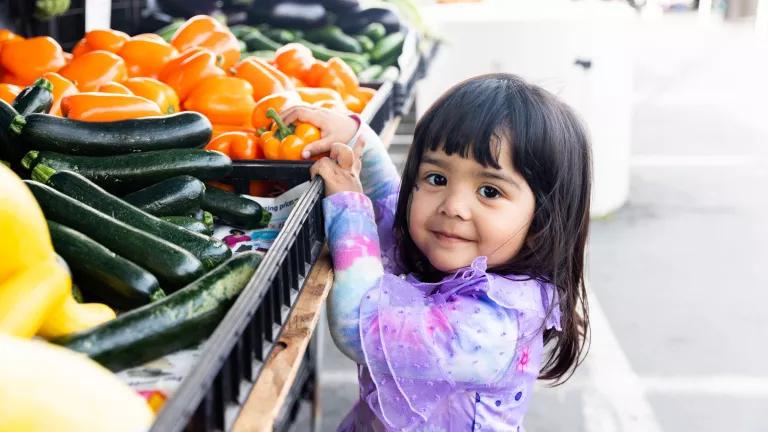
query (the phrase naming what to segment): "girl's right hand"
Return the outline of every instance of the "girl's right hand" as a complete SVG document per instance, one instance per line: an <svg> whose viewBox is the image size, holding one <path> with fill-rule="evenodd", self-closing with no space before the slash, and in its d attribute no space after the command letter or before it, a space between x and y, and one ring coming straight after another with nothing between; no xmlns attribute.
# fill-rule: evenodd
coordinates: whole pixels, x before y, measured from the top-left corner
<svg viewBox="0 0 768 432"><path fill-rule="evenodd" d="M355 135L359 127L358 122L350 116L327 109L317 107L299 106L295 106L281 112L280 115L287 125L296 121L309 123L317 127L321 130L321 138L318 140L307 145L302 152L302 158L308 159L315 155L321 154L330 151L331 147L333 143L348 143Z"/></svg>

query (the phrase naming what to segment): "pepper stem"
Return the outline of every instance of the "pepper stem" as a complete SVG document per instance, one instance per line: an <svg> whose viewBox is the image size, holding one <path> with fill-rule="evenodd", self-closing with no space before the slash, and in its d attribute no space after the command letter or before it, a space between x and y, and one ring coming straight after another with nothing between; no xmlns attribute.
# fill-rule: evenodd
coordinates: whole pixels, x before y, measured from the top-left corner
<svg viewBox="0 0 768 432"><path fill-rule="evenodd" d="M35 162L38 158L39 154L39 151L34 151L34 150L29 152L22 158L21 165L26 169L30 169L30 168Z"/></svg>
<svg viewBox="0 0 768 432"><path fill-rule="evenodd" d="M268 225L271 220L272 216L271 212L267 211L266 209L262 209L259 221L259 226L264 227L268 226Z"/></svg>
<svg viewBox="0 0 768 432"><path fill-rule="evenodd" d="M44 164L37 164L32 171L31 176L33 180L43 183L47 183L50 177L58 171L51 167Z"/></svg>
<svg viewBox="0 0 768 432"><path fill-rule="evenodd" d="M266 116L274 121L278 128L277 135L280 140L281 140L293 133L292 129L284 123L282 119L274 108L269 108L266 113Z"/></svg>
<svg viewBox="0 0 768 432"><path fill-rule="evenodd" d="M26 121L23 115L16 115L11 122L8 129L16 135L20 135L23 129L26 124Z"/></svg>
<svg viewBox="0 0 768 432"><path fill-rule="evenodd" d="M206 228L212 229L214 226L214 221L213 216L210 212L204 211L202 221Z"/></svg>

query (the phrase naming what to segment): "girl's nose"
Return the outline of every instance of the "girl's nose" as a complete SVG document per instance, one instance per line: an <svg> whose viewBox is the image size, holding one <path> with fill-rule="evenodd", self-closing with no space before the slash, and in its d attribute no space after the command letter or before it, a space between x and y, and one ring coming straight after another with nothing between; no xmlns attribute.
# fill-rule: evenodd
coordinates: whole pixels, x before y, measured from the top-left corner
<svg viewBox="0 0 768 432"><path fill-rule="evenodd" d="M463 220L468 220L471 218L471 214L469 206L465 197L462 197L462 193L450 193L448 192L438 209L439 213L451 218L456 217Z"/></svg>

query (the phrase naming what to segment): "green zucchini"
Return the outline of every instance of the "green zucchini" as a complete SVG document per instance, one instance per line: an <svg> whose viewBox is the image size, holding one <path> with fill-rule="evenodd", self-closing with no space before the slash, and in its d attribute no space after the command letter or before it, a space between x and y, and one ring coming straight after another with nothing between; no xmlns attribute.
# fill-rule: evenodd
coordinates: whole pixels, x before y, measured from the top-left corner
<svg viewBox="0 0 768 432"><path fill-rule="evenodd" d="M361 45L357 40L343 32L339 27L330 25L317 29L306 31L305 38L310 41L321 44L330 49L351 53L355 53L359 54L363 52Z"/></svg>
<svg viewBox="0 0 768 432"><path fill-rule="evenodd" d="M113 155L157 150L204 147L211 139L212 129L210 121L200 113L188 111L165 116L149 117L108 122L86 122L43 114L32 114L25 116L17 116L13 121L10 128L27 150L45 150L71 154L98 156L99 155Z"/></svg>
<svg viewBox="0 0 768 432"><path fill-rule="evenodd" d="M0 159L7 160L16 171L20 168L19 162L24 152L20 150L12 138L9 128L11 123L19 113L9 104L0 98Z"/></svg>
<svg viewBox="0 0 768 432"><path fill-rule="evenodd" d="M358 42L364 52L369 52L374 48L375 44L368 36L362 35L356 35L358 36L353 36Z"/></svg>
<svg viewBox="0 0 768 432"><path fill-rule="evenodd" d="M167 179L122 197L123 200L144 211L156 216L168 216L184 214L200 208L200 204L206 189L205 184L192 176L183 175Z"/></svg>
<svg viewBox="0 0 768 432"><path fill-rule="evenodd" d="M240 24L238 25L234 25L230 27L229 28L230 31L236 38L241 39L247 34L252 31L254 27L248 25Z"/></svg>
<svg viewBox="0 0 768 432"><path fill-rule="evenodd" d="M231 159L220 152L194 149L173 149L112 156L77 156L45 151L30 151L23 157L22 164L26 169L33 169L39 162L57 171L66 170L75 171L106 189L116 193L128 193L176 176L188 174L200 179L213 180L226 176L232 169Z"/></svg>
<svg viewBox="0 0 768 432"><path fill-rule="evenodd" d="M155 276L132 262L118 255L80 232L49 220L48 225L54 249L68 264L76 281L85 293L106 303L110 306L123 310L133 309L165 296Z"/></svg>
<svg viewBox="0 0 768 432"><path fill-rule="evenodd" d="M162 216L160 219L178 226L190 231L208 236L213 235L213 228L198 220L191 216Z"/></svg>
<svg viewBox="0 0 768 432"><path fill-rule="evenodd" d="M275 51L281 47L281 44L272 40L266 36L254 27L253 29L241 37L241 40L246 44L248 51L267 50L271 50Z"/></svg>
<svg viewBox="0 0 768 432"><path fill-rule="evenodd" d="M369 63L367 54L361 54L332 50L317 44L302 39L298 41L300 43L310 49L310 50L317 59L326 61L333 57L338 57L349 63L354 63L367 66Z"/></svg>
<svg viewBox="0 0 768 432"><path fill-rule="evenodd" d="M361 34L366 36L375 43L381 39L386 36L387 32L385 26L378 22L372 22L365 27L362 31Z"/></svg>
<svg viewBox="0 0 768 432"><path fill-rule="evenodd" d="M405 34L398 32L388 35L376 42L375 46L371 53L371 60L377 63L386 58L393 56L400 56L405 39Z"/></svg>
<svg viewBox="0 0 768 432"><path fill-rule="evenodd" d="M179 28L186 22L182 19L177 19L163 27L155 31L155 33L162 37L166 42L170 42L173 36Z"/></svg>
<svg viewBox="0 0 768 432"><path fill-rule="evenodd" d="M229 192L213 187L208 187L202 201L202 208L210 212L224 223L235 226L247 229L261 228L267 226L271 218L271 213L263 208L260 204L253 200L245 198L237 194Z"/></svg>
<svg viewBox="0 0 768 432"><path fill-rule="evenodd" d="M32 178L45 184L97 210L109 215L118 220L176 245L190 252L201 261L206 269L210 269L223 262L231 256L231 251L223 242L188 230L149 214L109 193L75 172L65 171L56 172L45 165L37 164L32 173Z"/></svg>
<svg viewBox="0 0 768 432"><path fill-rule="evenodd" d="M176 289L202 275L205 270L201 262L188 251L163 239L122 222L50 187L35 181L25 180L26 185L32 192L47 218L76 230L91 238L114 252L153 273L167 290Z"/></svg>
<svg viewBox="0 0 768 432"><path fill-rule="evenodd" d="M269 50L259 50L253 51L245 52L241 54L241 60L249 57L255 57L261 59L270 60L274 58L275 51Z"/></svg>
<svg viewBox="0 0 768 432"><path fill-rule="evenodd" d="M232 258L217 268L178 291L158 301L123 314L115 319L89 330L57 339L54 343L85 354L109 369L117 371L140 364L198 343L212 332L250 280L261 259L261 255L256 252L244 252Z"/></svg>
<svg viewBox="0 0 768 432"><path fill-rule="evenodd" d="M53 86L51 82L43 78L38 78L32 85L25 88L14 98L13 106L20 115L26 115L34 113L48 113L53 103L53 94L52 92Z"/></svg>

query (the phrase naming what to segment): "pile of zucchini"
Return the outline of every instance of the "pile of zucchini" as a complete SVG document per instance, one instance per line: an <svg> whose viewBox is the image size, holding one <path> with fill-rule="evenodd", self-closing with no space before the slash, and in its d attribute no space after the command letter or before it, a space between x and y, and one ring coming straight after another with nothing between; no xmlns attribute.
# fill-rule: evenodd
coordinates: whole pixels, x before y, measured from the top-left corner
<svg viewBox="0 0 768 432"><path fill-rule="evenodd" d="M81 334L70 335L56 342L87 354L116 371L199 342L210 333L247 282L260 261L259 254L247 253L234 257L224 242L211 237L214 215L223 222L245 228L265 227L272 216L254 201L204 185L203 180L219 180L232 170L232 161L221 153L202 149L211 137L211 123L203 116L195 112L102 123L81 122L48 115L52 100L50 82L39 80L21 93L12 106L0 100L0 142L4 158L31 179L25 180L47 219L54 249L67 262L84 301L98 300L123 312L116 319Z"/></svg>

